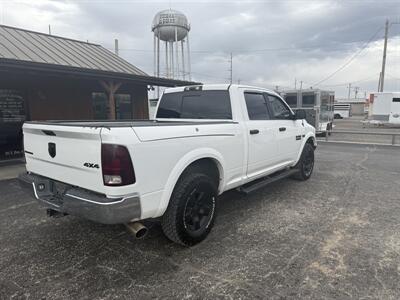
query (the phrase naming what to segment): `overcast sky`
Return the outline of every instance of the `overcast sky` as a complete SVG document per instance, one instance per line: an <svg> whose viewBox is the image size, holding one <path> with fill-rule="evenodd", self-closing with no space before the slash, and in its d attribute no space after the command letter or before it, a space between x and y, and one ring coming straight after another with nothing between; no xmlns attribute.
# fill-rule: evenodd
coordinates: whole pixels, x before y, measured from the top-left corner
<svg viewBox="0 0 400 300"><path fill-rule="evenodd" d="M382 60L384 24L387 17L392 22L400 23L400 0L297 1L110 1L49 1L45 0L25 1L0 1L0 23L46 33L50 23L52 34L98 43L112 50L115 37L119 39L120 55L149 74L153 74L153 38L151 30L152 19L158 11L171 8L185 13L191 24L192 71L194 80L213 83L228 82L229 56L233 52L233 79L242 83L266 87L294 88L296 77L298 88L302 80L304 88L308 87L334 89L337 97L347 96L347 83L359 87L359 95L376 90ZM389 30L388 53L386 71L385 90L400 90L400 24L393 24Z"/></svg>

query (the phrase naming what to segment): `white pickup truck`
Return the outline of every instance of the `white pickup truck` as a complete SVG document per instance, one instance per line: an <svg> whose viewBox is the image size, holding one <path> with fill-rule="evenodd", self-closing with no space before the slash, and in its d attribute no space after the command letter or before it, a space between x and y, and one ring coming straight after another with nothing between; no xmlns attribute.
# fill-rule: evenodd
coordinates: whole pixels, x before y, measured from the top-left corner
<svg viewBox="0 0 400 300"><path fill-rule="evenodd" d="M278 179L289 176L304 180L310 177L314 167L315 129L304 120L305 112L298 110L295 114L279 95L266 89L240 85L201 85L167 89L159 101L155 120L135 121L67 121L26 122L23 127L27 173L19 176L22 186L27 187L33 196L46 207L50 214L69 214L106 224L129 224L131 229L139 236L144 234L146 229L139 220L160 218L164 233L172 241L189 246L202 241L209 233L216 217L217 195L234 188L247 193Z"/></svg>

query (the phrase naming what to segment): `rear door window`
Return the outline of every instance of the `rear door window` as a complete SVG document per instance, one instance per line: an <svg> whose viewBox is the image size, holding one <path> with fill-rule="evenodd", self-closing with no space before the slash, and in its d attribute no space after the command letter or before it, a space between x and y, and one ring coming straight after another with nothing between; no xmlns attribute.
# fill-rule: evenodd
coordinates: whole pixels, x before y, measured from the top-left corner
<svg viewBox="0 0 400 300"><path fill-rule="evenodd" d="M163 95L157 113L157 118L171 118L194 119L232 119L232 115L230 99L228 91L222 90L208 91L189 91L173 93L167 93Z"/></svg>
<svg viewBox="0 0 400 300"><path fill-rule="evenodd" d="M263 94L259 93L253 93L247 92L243 95L245 95L245 100L247 108L248 114L250 120L269 120L270 116L268 111L266 99L265 99Z"/></svg>

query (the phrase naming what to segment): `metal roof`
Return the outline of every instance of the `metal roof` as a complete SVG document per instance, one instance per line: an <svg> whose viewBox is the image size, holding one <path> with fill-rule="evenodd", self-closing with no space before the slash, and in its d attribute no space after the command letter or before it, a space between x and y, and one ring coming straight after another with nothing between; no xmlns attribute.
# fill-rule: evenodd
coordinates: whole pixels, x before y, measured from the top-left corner
<svg viewBox="0 0 400 300"><path fill-rule="evenodd" d="M7 59L46 64L63 66L86 69L147 76L149 76L144 72L108 50L99 45L91 43L45 34L7 26L0 25L0 60Z"/></svg>

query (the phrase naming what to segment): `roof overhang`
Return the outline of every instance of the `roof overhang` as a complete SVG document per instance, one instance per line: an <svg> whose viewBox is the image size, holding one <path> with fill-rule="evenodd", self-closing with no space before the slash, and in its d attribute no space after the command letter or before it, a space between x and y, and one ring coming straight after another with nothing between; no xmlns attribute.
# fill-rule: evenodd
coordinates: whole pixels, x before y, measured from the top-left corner
<svg viewBox="0 0 400 300"><path fill-rule="evenodd" d="M99 70L82 68L60 65L39 63L19 60L12 59L0 58L0 72L15 72L19 73L23 72L25 75L27 72L36 73L40 73L41 75L58 76L71 76L77 78L82 78L102 80L114 80L139 84L169 87L193 85L198 85L202 83L189 81L179 80L157 77L125 73L121 73Z"/></svg>

